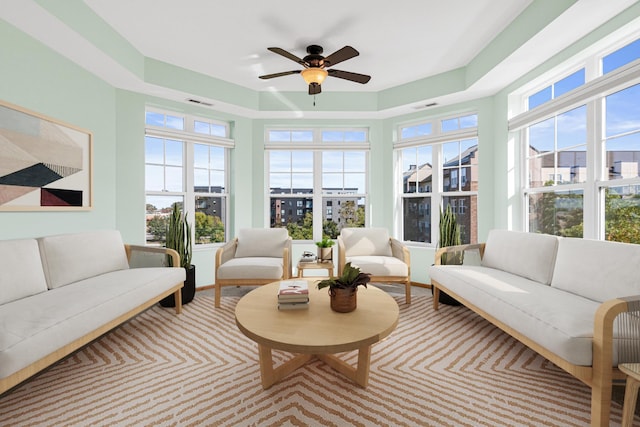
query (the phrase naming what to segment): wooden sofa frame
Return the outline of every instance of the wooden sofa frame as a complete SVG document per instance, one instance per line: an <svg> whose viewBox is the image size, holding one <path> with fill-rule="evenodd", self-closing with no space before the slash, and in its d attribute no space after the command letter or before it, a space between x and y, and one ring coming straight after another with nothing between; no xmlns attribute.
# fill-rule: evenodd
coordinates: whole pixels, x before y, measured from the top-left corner
<svg viewBox="0 0 640 427"><path fill-rule="evenodd" d="M60 348L26 367L16 372L5 378L0 379L0 395L9 390L43 370L83 347L118 326L157 303L169 295L174 294L176 315L182 313L182 304L181 289L185 283L181 282L170 289L149 299L149 300L126 313L112 320L93 331ZM159 248L124 244L128 261L130 261L132 252L137 251L158 253L162 253L171 257L173 266L180 266L180 260L179 254L175 250L166 248Z"/></svg>
<svg viewBox="0 0 640 427"><path fill-rule="evenodd" d="M467 299L447 289L445 284L432 280L433 298L433 309L438 311L439 295L441 290L457 300L462 304L499 328L587 385L592 388L591 407L591 426L609 427L610 412L613 380L623 380L627 377L617 368L612 368L613 362L613 327L615 319L619 314L629 312L640 313L640 297L614 299L602 303L595 314L594 323L593 352L593 363L591 367L572 364L514 329L504 324L488 313L480 309ZM441 258L443 254L478 249L481 259L484 253L485 243L454 246L437 249L435 256L435 265L441 265Z"/></svg>

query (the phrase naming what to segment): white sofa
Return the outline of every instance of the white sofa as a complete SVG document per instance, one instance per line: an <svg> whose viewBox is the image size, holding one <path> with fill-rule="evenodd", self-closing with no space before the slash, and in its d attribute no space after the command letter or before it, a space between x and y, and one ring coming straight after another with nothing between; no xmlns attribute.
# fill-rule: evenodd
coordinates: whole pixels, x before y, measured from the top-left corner
<svg viewBox="0 0 640 427"><path fill-rule="evenodd" d="M118 231L102 230L100 231L50 236L41 238L0 241L0 394L6 391L149 307L170 294L176 296L176 314L181 312L180 296L185 276L185 269L160 267L142 268L129 268L128 260L140 251L165 253L173 258L173 265L179 265L179 256L175 251L163 248L151 248L124 244Z"/></svg>
<svg viewBox="0 0 640 427"><path fill-rule="evenodd" d="M437 311L439 291L443 291L588 385L592 388L592 425L608 427L613 379L625 379L617 367L618 363L640 361L640 276L637 269L640 264L640 245L572 238L560 238L556 236L500 230L491 230L486 243L442 248L436 252L436 263L428 269L434 292L433 306ZM464 251L466 260L473 251L478 251L481 259L480 265L440 265L441 254Z"/></svg>

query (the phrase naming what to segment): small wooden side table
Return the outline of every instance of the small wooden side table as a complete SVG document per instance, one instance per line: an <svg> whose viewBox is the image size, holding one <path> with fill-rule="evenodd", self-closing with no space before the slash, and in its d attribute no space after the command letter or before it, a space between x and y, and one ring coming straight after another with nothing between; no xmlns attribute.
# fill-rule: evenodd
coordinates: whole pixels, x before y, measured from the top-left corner
<svg viewBox="0 0 640 427"><path fill-rule="evenodd" d="M618 366L619 369L627 375L622 418L622 427L632 427L637 403L638 390L640 386L640 363L623 363Z"/></svg>
<svg viewBox="0 0 640 427"><path fill-rule="evenodd" d="M303 277L303 271L307 269L326 269L330 278L333 278L334 265L332 261L324 261L322 262L316 261L314 262L298 262L297 269L297 277L299 278Z"/></svg>

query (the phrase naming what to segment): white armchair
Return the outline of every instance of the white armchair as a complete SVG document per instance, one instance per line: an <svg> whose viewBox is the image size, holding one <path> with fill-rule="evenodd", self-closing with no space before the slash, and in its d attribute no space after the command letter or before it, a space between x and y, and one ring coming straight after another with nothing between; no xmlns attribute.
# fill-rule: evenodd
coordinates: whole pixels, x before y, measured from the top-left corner
<svg viewBox="0 0 640 427"><path fill-rule="evenodd" d="M221 292L223 286L250 286L261 285L276 281L290 278L292 273L291 256L291 240L286 229L282 228L254 228L250 229L241 229L236 238L217 250L215 260L215 307L220 307Z"/></svg>
<svg viewBox="0 0 640 427"><path fill-rule="evenodd" d="M386 228L343 228L337 239L338 243L338 275L341 275L346 263L351 262L353 266L358 266L362 272L371 274L371 282L388 283L399 283L405 285L405 300L408 305L411 301L410 260L410 253L406 246L398 240L390 237Z"/></svg>

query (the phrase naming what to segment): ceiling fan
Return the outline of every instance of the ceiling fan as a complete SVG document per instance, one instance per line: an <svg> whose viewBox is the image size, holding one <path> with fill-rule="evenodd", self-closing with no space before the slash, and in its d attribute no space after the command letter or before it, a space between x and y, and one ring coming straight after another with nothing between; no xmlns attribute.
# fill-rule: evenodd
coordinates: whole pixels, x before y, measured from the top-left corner
<svg viewBox="0 0 640 427"><path fill-rule="evenodd" d="M308 55L302 59L278 47L269 47L268 50L283 56L303 66L303 70L295 70L259 76L262 79L269 79L294 74L301 74L306 83L309 85L309 95L313 95L321 93L321 85L327 76L335 77L363 84L367 83L371 77L367 75L328 68L359 55L359 52L351 46L346 46L326 57L322 56L323 48L318 45L311 45L306 48Z"/></svg>

